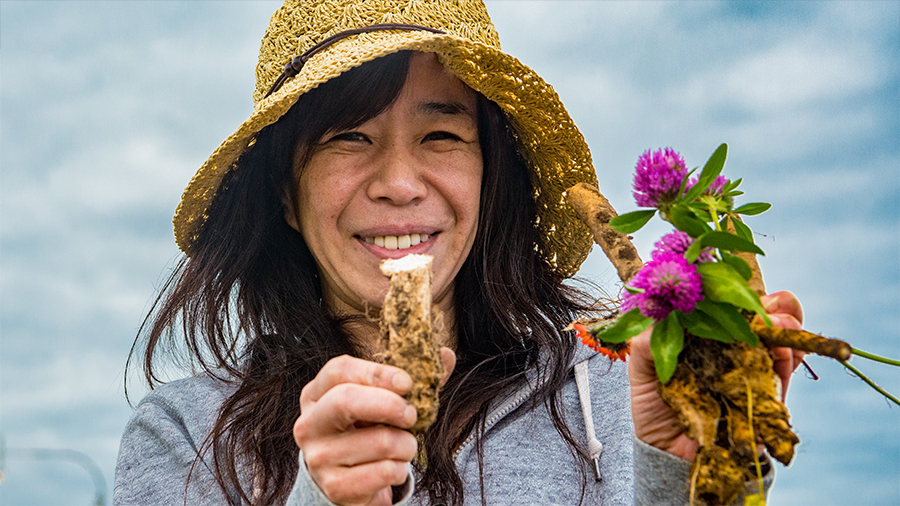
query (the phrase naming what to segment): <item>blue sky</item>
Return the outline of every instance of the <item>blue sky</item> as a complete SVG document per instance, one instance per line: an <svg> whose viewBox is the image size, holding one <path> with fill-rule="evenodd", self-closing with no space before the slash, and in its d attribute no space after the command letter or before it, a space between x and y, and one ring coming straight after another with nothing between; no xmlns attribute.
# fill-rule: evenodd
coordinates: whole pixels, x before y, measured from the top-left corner
<svg viewBox="0 0 900 506"><path fill-rule="evenodd" d="M105 473L109 495L119 436L131 412L123 393L124 364L137 327L178 252L171 233L171 216L190 177L212 151L249 115L258 43L277 2L224 1L170 2L19 2L0 2L0 431L8 448L72 448L90 455ZM590 144L603 191L621 212L631 210L630 179L636 158L646 149L672 146L692 165L702 165L718 144L729 142L730 154L724 175L743 178L747 201L772 201L772 210L749 221L768 255L761 263L770 290L792 289L805 305L807 329L850 341L861 349L900 358L900 2L529 2L497 1L487 3L506 50L530 66L554 86ZM813 357L808 360L822 379L816 383L796 374L787 403L802 443L792 466L780 469L770 505L900 504L900 412L830 360ZM72 464L6 459L0 504L89 504L94 491L87 473ZM579 275L615 290L615 273L597 247ZM883 386L900 393L900 372L856 359ZM635 241L645 256L665 227L642 230ZM138 399L144 388L134 381L132 390Z"/></svg>

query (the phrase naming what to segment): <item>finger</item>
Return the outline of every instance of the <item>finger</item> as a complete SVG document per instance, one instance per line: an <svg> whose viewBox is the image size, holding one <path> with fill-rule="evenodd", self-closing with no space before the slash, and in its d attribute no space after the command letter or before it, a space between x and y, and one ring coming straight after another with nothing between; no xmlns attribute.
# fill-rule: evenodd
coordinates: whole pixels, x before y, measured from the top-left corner
<svg viewBox="0 0 900 506"><path fill-rule="evenodd" d="M383 425L375 425L368 427L334 435L304 449L304 457L308 468L315 469L334 467L347 467L385 460L409 462L416 456L417 444L415 437L408 431Z"/></svg>
<svg viewBox="0 0 900 506"><path fill-rule="evenodd" d="M769 349L773 360L773 370L781 380L782 390L781 396L783 401L786 395L792 373L795 368L794 359L794 354L790 348L779 347Z"/></svg>
<svg viewBox="0 0 900 506"><path fill-rule="evenodd" d="M650 338L652 331L652 327L633 338L629 341L630 346L629 351L631 358L628 362L629 376L633 379L632 383L651 383L655 384L657 377L650 346Z"/></svg>
<svg viewBox="0 0 900 506"><path fill-rule="evenodd" d="M303 405L301 415L297 421L302 435L310 438L348 430L360 421L366 424L385 424L407 429L415 423L417 416L415 408L397 394L381 388L349 383L342 383L329 390L315 403Z"/></svg>
<svg viewBox="0 0 900 506"><path fill-rule="evenodd" d="M445 373L444 377L440 383L440 387L443 387L452 374L456 364L456 355L454 351L447 347L442 347L440 350L440 357L444 367Z"/></svg>
<svg viewBox="0 0 900 506"><path fill-rule="evenodd" d="M345 383L353 383L381 388L390 390L400 395L407 393L412 385L412 380L406 372L398 368L344 355L330 360L320 371L314 380L308 383L303 389L301 395L301 403L318 401L324 394L337 385Z"/></svg>
<svg viewBox="0 0 900 506"><path fill-rule="evenodd" d="M771 314L769 315L774 327L798 330L802 330L802 323L791 314Z"/></svg>
<svg viewBox="0 0 900 506"><path fill-rule="evenodd" d="M803 312L802 307L799 301L793 293L786 291L780 291L775 293L763 296L761 300L767 313L772 314L778 314L780 313L792 315L802 324L803 318Z"/></svg>
<svg viewBox="0 0 900 506"><path fill-rule="evenodd" d="M402 485L407 479L409 472L407 462L384 460L355 466L336 468L312 477L321 490L331 502L338 504L355 505L391 505L391 485Z"/></svg>

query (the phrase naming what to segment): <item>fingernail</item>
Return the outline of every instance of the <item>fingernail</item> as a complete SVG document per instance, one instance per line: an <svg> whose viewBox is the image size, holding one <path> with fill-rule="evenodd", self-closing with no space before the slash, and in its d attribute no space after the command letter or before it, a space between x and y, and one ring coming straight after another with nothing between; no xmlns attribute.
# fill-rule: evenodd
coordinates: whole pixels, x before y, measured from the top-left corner
<svg viewBox="0 0 900 506"><path fill-rule="evenodd" d="M394 373L391 383L391 385L394 390L400 392L405 392L409 390L412 386L412 381L410 377L406 374L401 372Z"/></svg>

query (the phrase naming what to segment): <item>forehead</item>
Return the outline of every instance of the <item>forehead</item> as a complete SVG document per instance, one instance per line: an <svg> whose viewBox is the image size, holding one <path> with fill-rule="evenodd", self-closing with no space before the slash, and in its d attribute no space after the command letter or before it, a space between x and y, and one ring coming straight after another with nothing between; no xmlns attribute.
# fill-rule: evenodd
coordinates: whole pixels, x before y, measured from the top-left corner
<svg viewBox="0 0 900 506"><path fill-rule="evenodd" d="M452 73L441 65L434 53L413 52L410 58L409 69L406 81L397 101L410 100L420 113L442 113L451 114L464 113L475 115L476 93Z"/></svg>

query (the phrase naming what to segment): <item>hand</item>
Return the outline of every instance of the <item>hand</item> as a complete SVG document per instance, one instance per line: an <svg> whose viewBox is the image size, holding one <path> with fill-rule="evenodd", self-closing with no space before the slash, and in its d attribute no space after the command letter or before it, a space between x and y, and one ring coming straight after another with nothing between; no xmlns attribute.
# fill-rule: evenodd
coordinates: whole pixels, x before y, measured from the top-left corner
<svg viewBox="0 0 900 506"><path fill-rule="evenodd" d="M802 329L803 314L801 304L791 292L781 291L760 298L775 327L798 330ZM774 364L773 369L781 380L782 388L782 401L785 400L790 379L792 374L802 363L805 353L801 351L783 347L770 349Z"/></svg>
<svg viewBox="0 0 900 506"><path fill-rule="evenodd" d="M658 381L650 347L651 328L631 340L628 365L631 390L632 412L636 436L646 443L689 461L693 461L699 447L698 443L686 436L674 411L663 402L658 393ZM778 327L800 329L803 317L801 307L795 296L789 292L782 291L760 298L774 325ZM788 348L772 348L773 369L782 381L782 398L786 395L790 376L802 361L804 353Z"/></svg>
<svg viewBox="0 0 900 506"><path fill-rule="evenodd" d="M343 355L329 361L312 381L303 388L300 399L301 415L294 424L293 437L303 453L305 463L313 480L329 500L339 505L392 505L392 485L402 485L408 478L408 463L415 457L417 446L415 438L406 430L414 424L417 418L416 410L402 397L412 387L412 380L407 373L398 368ZM455 355L446 347L440 352L448 377L455 364Z"/></svg>

